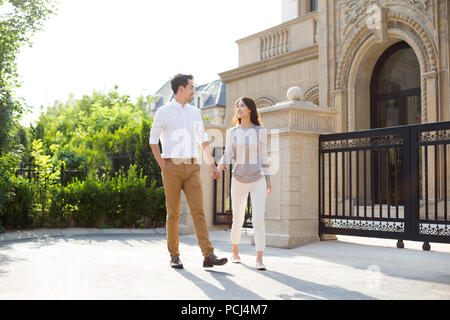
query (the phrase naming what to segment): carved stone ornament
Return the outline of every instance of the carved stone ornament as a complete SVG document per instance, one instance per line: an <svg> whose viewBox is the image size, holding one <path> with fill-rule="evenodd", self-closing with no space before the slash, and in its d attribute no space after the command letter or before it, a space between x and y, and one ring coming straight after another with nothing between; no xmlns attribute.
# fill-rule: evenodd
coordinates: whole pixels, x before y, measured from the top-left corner
<svg viewBox="0 0 450 320"><path fill-rule="evenodd" d="M368 7L372 5L376 5L377 4L377 0L351 0L353 1L348 2L344 8L345 19L345 23L348 24L353 23L360 17L364 14L365 14Z"/></svg>
<svg viewBox="0 0 450 320"><path fill-rule="evenodd" d="M378 42L384 41L388 39L387 25L387 21L388 9L377 5L373 5L367 8L368 17L366 19L367 28L373 31L377 41Z"/></svg>
<svg viewBox="0 0 450 320"><path fill-rule="evenodd" d="M422 7L423 7L424 10L427 10L428 8L428 0L409 0L410 5L411 4L418 5Z"/></svg>

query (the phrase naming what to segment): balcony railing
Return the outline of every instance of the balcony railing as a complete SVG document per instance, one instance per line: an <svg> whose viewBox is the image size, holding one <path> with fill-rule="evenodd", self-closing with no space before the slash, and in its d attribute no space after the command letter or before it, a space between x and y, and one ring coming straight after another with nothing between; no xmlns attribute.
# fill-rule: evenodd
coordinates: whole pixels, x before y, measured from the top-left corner
<svg viewBox="0 0 450 320"><path fill-rule="evenodd" d="M317 12L312 12L305 15L289 21L269 29L239 40L237 42L239 46L239 66L266 60L272 58L286 54L290 52L308 48L317 44Z"/></svg>
<svg viewBox="0 0 450 320"><path fill-rule="evenodd" d="M261 60L269 59L270 58L287 53L289 50L289 33L288 29L284 28L274 32L261 37L260 40L260 46Z"/></svg>

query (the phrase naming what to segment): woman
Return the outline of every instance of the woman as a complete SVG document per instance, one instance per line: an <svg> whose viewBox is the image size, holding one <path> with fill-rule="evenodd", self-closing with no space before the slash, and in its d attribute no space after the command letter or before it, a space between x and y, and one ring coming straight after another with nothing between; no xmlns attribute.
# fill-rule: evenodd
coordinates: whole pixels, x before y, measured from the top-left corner
<svg viewBox="0 0 450 320"><path fill-rule="evenodd" d="M227 131L225 147L225 151L219 163L217 170L221 171L226 169L226 164L230 164L234 158L234 167L232 172L231 191L231 198L233 209L233 220L231 234L232 252L233 250L232 263L239 263L240 259L238 251L238 246L241 236L241 229L243 225L248 195L250 192L252 212L252 221L257 254L256 267L259 270L265 270L266 268L263 263L262 255L265 248L265 224L264 220L266 196L271 193L271 186L268 172L269 166L267 152L267 130L261 125L255 103L253 100L247 97L242 97L235 102L235 114L233 120L234 127Z"/></svg>

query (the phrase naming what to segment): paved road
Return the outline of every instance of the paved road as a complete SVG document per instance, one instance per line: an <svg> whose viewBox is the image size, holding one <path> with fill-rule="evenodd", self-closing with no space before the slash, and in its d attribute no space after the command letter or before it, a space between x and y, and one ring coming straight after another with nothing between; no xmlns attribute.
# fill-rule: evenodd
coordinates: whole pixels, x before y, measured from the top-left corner
<svg viewBox="0 0 450 320"><path fill-rule="evenodd" d="M123 234L71 235L8 241L0 241L0 299L218 299L416 299L450 299L450 244L431 244L433 250L428 252L421 251L421 243L405 241L405 249L396 249L394 240L348 237L340 236L338 241L321 241L293 249L267 248L265 256L266 271L257 271L254 266L255 253L249 237L244 237L240 247L242 264L230 264L208 270L202 269L202 258L194 236L181 236L180 257L186 269L178 270L170 268L164 233ZM214 231L210 233L218 256L230 258L229 231Z"/></svg>

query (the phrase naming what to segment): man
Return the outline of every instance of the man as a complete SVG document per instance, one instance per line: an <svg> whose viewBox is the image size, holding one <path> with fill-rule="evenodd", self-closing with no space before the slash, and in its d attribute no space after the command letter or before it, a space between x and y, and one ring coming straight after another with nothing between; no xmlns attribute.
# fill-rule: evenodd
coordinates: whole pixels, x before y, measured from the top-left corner
<svg viewBox="0 0 450 320"><path fill-rule="evenodd" d="M166 224L168 249L171 257L170 265L174 268L183 268L179 255L179 229L178 225L180 213L181 190L184 191L191 213L198 243L204 256L203 267L207 268L216 265L223 265L227 262L226 258L220 259L215 256L213 247L210 241L203 206L202 189L200 175L200 166L197 162L198 153L196 144L201 144L203 154L211 165L213 179L220 175L217 169L211 154L208 136L205 132L200 110L189 104L194 94L193 75L177 74L171 81L171 86L175 96L173 100L157 110L153 122L150 135L150 147L161 169L166 200L167 215ZM160 137L161 139L163 153L161 155L158 143Z"/></svg>

